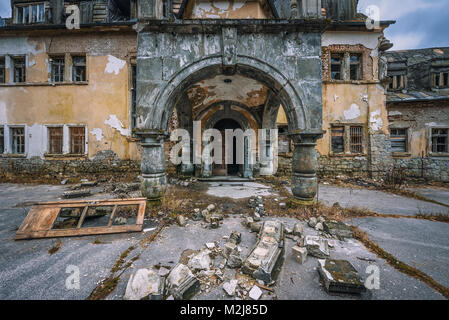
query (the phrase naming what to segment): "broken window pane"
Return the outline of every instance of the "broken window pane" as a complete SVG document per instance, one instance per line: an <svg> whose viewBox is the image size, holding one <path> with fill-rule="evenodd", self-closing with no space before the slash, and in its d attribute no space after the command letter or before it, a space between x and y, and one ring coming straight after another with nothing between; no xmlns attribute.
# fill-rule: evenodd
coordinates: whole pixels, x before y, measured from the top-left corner
<svg viewBox="0 0 449 320"><path fill-rule="evenodd" d="M11 145L12 153L15 154L24 154L25 152L25 130L22 126L17 128L11 128Z"/></svg>
<svg viewBox="0 0 449 320"><path fill-rule="evenodd" d="M392 152L407 152L407 130L405 129L390 129L391 142L392 148Z"/></svg>
<svg viewBox="0 0 449 320"><path fill-rule="evenodd" d="M333 153L344 153L344 127L342 126L340 127L332 127L331 132L331 148Z"/></svg>
<svg viewBox="0 0 449 320"><path fill-rule="evenodd" d="M4 57L0 57L0 83L5 83L5 59Z"/></svg>
<svg viewBox="0 0 449 320"><path fill-rule="evenodd" d="M86 57L84 56L74 56L72 59L72 81L77 82L82 81L86 81Z"/></svg>
<svg viewBox="0 0 449 320"><path fill-rule="evenodd" d="M332 80L342 80L342 70L343 54L332 54L331 59L331 76Z"/></svg>
<svg viewBox="0 0 449 320"><path fill-rule="evenodd" d="M52 128L48 128L49 140L49 153L52 154L62 154L63 152L63 128L61 127L50 127Z"/></svg>
<svg viewBox="0 0 449 320"><path fill-rule="evenodd" d="M447 153L448 151L448 129L443 129L437 128L439 129L432 129L432 152L441 153Z"/></svg>
<svg viewBox="0 0 449 320"><path fill-rule="evenodd" d="M127 206L120 205L122 206L117 206L117 208L113 218L112 225L113 226L125 225L129 225L136 224L137 218L137 214L139 206L137 205L125 205Z"/></svg>
<svg viewBox="0 0 449 320"><path fill-rule="evenodd" d="M360 126L351 126L350 129L350 149L351 153L362 153L363 149L363 128Z"/></svg>
<svg viewBox="0 0 449 320"><path fill-rule="evenodd" d="M54 82L63 82L64 80L65 66L65 61L63 57L59 57L55 58L52 58L51 63L51 81Z"/></svg>
<svg viewBox="0 0 449 320"><path fill-rule="evenodd" d="M350 57L350 80L361 80L361 56L358 54L351 54Z"/></svg>
<svg viewBox="0 0 449 320"><path fill-rule="evenodd" d="M0 154L3 154L4 152L4 129L2 126L0 129Z"/></svg>
<svg viewBox="0 0 449 320"><path fill-rule="evenodd" d="M79 222L84 208L82 207L79 207L75 208L61 208L60 212L55 220L51 229L72 229L77 228Z"/></svg>
<svg viewBox="0 0 449 320"><path fill-rule="evenodd" d="M100 227L108 227L111 221L111 217L113 213L115 214L114 210L115 210L116 206L89 206L85 217L81 226L81 228Z"/></svg>
<svg viewBox="0 0 449 320"><path fill-rule="evenodd" d="M26 76L25 61L26 61L25 57L14 57L16 58L12 58L13 62L14 82L19 83L25 82L26 80Z"/></svg>
<svg viewBox="0 0 449 320"><path fill-rule="evenodd" d="M84 154L85 152L85 128L83 127L70 127L70 153L73 154Z"/></svg>

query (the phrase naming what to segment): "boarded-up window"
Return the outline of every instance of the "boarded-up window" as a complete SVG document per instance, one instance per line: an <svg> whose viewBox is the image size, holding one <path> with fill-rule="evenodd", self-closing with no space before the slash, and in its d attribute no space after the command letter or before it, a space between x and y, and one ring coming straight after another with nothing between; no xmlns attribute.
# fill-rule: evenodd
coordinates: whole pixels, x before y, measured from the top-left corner
<svg viewBox="0 0 449 320"><path fill-rule="evenodd" d="M72 81L75 82L86 81L86 57L84 56L75 56L73 57L72 58Z"/></svg>
<svg viewBox="0 0 449 320"><path fill-rule="evenodd" d="M84 154L85 152L85 128L83 127L70 127L70 153L73 154Z"/></svg>
<svg viewBox="0 0 449 320"><path fill-rule="evenodd" d="M351 54L350 57L350 80L361 80L361 73L362 75L361 68L361 55L359 54Z"/></svg>
<svg viewBox="0 0 449 320"><path fill-rule="evenodd" d="M4 128L2 127L0 127L0 154L4 153Z"/></svg>
<svg viewBox="0 0 449 320"><path fill-rule="evenodd" d="M63 82L65 77L64 78L65 68L65 62L64 57L54 57L56 58L52 58L51 65L51 81L54 82Z"/></svg>
<svg viewBox="0 0 449 320"><path fill-rule="evenodd" d="M49 127L48 129L49 143L49 153L52 154L62 154L63 152L63 128L61 127Z"/></svg>
<svg viewBox="0 0 449 320"><path fill-rule="evenodd" d="M392 152L407 152L407 129L403 128L400 129L394 128L390 130L391 144L392 148Z"/></svg>
<svg viewBox="0 0 449 320"><path fill-rule="evenodd" d="M12 59L13 63L13 67L14 81L16 83L22 83L26 81L26 78L25 57L16 57Z"/></svg>
<svg viewBox="0 0 449 320"><path fill-rule="evenodd" d="M331 132L331 144L332 152L335 153L344 153L344 126L340 126L336 127L332 127Z"/></svg>
<svg viewBox="0 0 449 320"><path fill-rule="evenodd" d="M351 126L350 129L350 149L351 153L362 153L363 149L363 128L360 126Z"/></svg>
<svg viewBox="0 0 449 320"><path fill-rule="evenodd" d="M436 128L432 130L432 152L439 153L447 153L448 151L448 129L444 129Z"/></svg>
<svg viewBox="0 0 449 320"><path fill-rule="evenodd" d="M341 80L343 79L342 74L342 70L344 54L332 54L331 57L331 76L332 80Z"/></svg>
<svg viewBox="0 0 449 320"><path fill-rule="evenodd" d="M0 83L5 83L5 59L4 57L0 57Z"/></svg>
<svg viewBox="0 0 449 320"><path fill-rule="evenodd" d="M24 154L25 152L25 129L22 127L18 127L16 128L12 128L10 129L11 137L11 150L13 154Z"/></svg>

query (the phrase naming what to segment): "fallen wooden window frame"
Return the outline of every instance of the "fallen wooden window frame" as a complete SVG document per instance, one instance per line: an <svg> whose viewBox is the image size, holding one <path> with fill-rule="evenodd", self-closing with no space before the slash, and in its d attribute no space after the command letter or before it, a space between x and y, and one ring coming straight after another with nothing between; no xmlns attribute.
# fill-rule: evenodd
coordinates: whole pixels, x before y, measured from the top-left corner
<svg viewBox="0 0 449 320"><path fill-rule="evenodd" d="M146 198L137 198L133 199L119 199L97 200L87 200L65 201L36 203L31 209L15 235L14 240L61 237L108 234L132 232L137 232L142 231L146 204ZM109 222L107 226L81 228L87 213L89 207L101 207L103 206L113 206L113 210L111 214ZM83 208L76 228L58 229L52 229L57 218L62 208ZM138 205L137 215L135 224L114 226L112 224L116 210L120 206L125 206L128 205Z"/></svg>

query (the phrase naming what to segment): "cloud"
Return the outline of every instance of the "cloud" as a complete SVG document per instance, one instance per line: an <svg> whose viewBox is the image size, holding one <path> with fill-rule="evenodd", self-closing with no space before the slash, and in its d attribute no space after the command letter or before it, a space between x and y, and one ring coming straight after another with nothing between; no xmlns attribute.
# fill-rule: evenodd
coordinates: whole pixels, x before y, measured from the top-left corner
<svg viewBox="0 0 449 320"><path fill-rule="evenodd" d="M9 0L0 0L0 17L4 18L8 18L11 17L11 8Z"/></svg>

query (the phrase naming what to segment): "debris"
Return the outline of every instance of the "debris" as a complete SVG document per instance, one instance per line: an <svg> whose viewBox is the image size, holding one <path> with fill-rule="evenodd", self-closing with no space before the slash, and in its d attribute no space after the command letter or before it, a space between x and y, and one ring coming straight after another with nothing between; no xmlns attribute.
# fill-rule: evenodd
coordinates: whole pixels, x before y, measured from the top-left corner
<svg viewBox="0 0 449 320"><path fill-rule="evenodd" d="M293 255L297 262L301 263L299 264L303 264L306 262L307 254L307 249L303 247L294 246L292 249L292 251Z"/></svg>
<svg viewBox="0 0 449 320"><path fill-rule="evenodd" d="M207 243L204 245L208 248L207 249L211 250L215 248L215 243L211 242L213 243Z"/></svg>
<svg viewBox="0 0 449 320"><path fill-rule="evenodd" d="M210 217L210 224L211 228L215 229L219 227L220 216L216 214L212 214Z"/></svg>
<svg viewBox="0 0 449 320"><path fill-rule="evenodd" d="M153 269L148 269L144 268L136 271L136 273L132 274L129 280L127 285L126 290L124 297L125 300L141 300L145 299L154 300L162 300L164 294L165 284L165 279L159 276Z"/></svg>
<svg viewBox="0 0 449 320"><path fill-rule="evenodd" d="M225 242L224 249L223 253L225 257L229 257L233 252L237 250L237 245L233 242L230 241L226 243Z"/></svg>
<svg viewBox="0 0 449 320"><path fill-rule="evenodd" d="M231 234L229 238L229 241L234 243L238 245L241 241L241 233L234 230Z"/></svg>
<svg viewBox="0 0 449 320"><path fill-rule="evenodd" d="M259 213L257 212L255 212L253 216L253 220L256 222L259 222L261 219L261 217Z"/></svg>
<svg viewBox="0 0 449 320"><path fill-rule="evenodd" d="M63 179L61 182L62 186L63 185L67 184L68 180L69 179Z"/></svg>
<svg viewBox="0 0 449 320"><path fill-rule="evenodd" d="M227 260L227 266L231 268L240 268L243 262L238 251L239 250L236 250L230 254Z"/></svg>
<svg viewBox="0 0 449 320"><path fill-rule="evenodd" d="M170 270L164 267L160 267L158 271L158 275L162 277L166 277L170 272Z"/></svg>
<svg viewBox="0 0 449 320"><path fill-rule="evenodd" d="M350 227L345 224L341 222L333 221L327 221L323 223L323 227L325 232L333 236L336 236L338 239L351 238L353 237L353 231Z"/></svg>
<svg viewBox="0 0 449 320"><path fill-rule="evenodd" d="M303 233L303 228L302 224L298 222L298 223L295 224L292 232L293 234L294 235L299 237L303 236L304 232Z"/></svg>
<svg viewBox="0 0 449 320"><path fill-rule="evenodd" d="M259 239L254 248L244 262L242 270L245 273L252 276L256 279L262 280L266 283L270 283L273 282L278 273L283 260L284 246L284 235L282 222L276 221L265 221L263 224L259 234Z"/></svg>
<svg viewBox="0 0 449 320"><path fill-rule="evenodd" d="M293 234L293 229L288 227L284 227L284 231L286 235L290 235Z"/></svg>
<svg viewBox="0 0 449 320"><path fill-rule="evenodd" d="M210 256L210 251L206 249L202 250L198 253L190 258L187 265L190 269L195 270L209 270L212 263Z"/></svg>
<svg viewBox="0 0 449 320"><path fill-rule="evenodd" d="M85 181L81 183L81 187L93 187L97 185L97 182L95 181Z"/></svg>
<svg viewBox="0 0 449 320"><path fill-rule="evenodd" d="M251 298L253 300L259 300L262 295L262 290L256 285L255 284L249 292L249 298Z"/></svg>
<svg viewBox="0 0 449 320"><path fill-rule="evenodd" d="M177 264L170 273L167 278L167 283L168 293L173 296L177 300L187 300L191 298L200 291L200 283L198 279L193 275L191 271L186 265L182 264Z"/></svg>
<svg viewBox="0 0 449 320"><path fill-rule="evenodd" d="M214 204L210 204L206 209L207 210L210 212L214 211L216 207L215 206Z"/></svg>
<svg viewBox="0 0 449 320"><path fill-rule="evenodd" d="M372 262L376 262L376 260L374 259L363 257L358 257L356 258L363 261Z"/></svg>
<svg viewBox="0 0 449 320"><path fill-rule="evenodd" d="M236 290L238 282L238 280L233 279L235 280L231 280L228 282L223 283L223 289L227 294L229 296L233 296L236 294Z"/></svg>
<svg viewBox="0 0 449 320"><path fill-rule="evenodd" d="M144 233L156 230L155 226L154 228L149 228L143 229L143 231Z"/></svg>
<svg viewBox="0 0 449 320"><path fill-rule="evenodd" d="M184 216L180 215L177 216L177 221L178 225L182 227L186 225L186 220Z"/></svg>
<svg viewBox="0 0 449 320"><path fill-rule="evenodd" d="M114 219L114 224L117 225L126 225L127 223L127 219L123 217L118 217Z"/></svg>
<svg viewBox="0 0 449 320"><path fill-rule="evenodd" d="M319 231L323 231L323 224L320 222L318 222L315 226L315 230Z"/></svg>
<svg viewBox="0 0 449 320"><path fill-rule="evenodd" d="M245 225L248 227L250 227L250 224L254 222L253 218L251 217L246 217L245 221Z"/></svg>
<svg viewBox="0 0 449 320"><path fill-rule="evenodd" d="M83 197L89 196L91 195L91 191L88 189L83 189L79 190L67 191L62 194L62 197L67 199Z"/></svg>
<svg viewBox="0 0 449 320"><path fill-rule="evenodd" d="M251 233L252 232L259 232L262 226L262 223L260 222L254 222L250 224Z"/></svg>
<svg viewBox="0 0 449 320"><path fill-rule="evenodd" d="M285 202L281 202L283 203L279 203L279 207L282 209L286 209L287 205Z"/></svg>
<svg viewBox="0 0 449 320"><path fill-rule="evenodd" d="M324 283L327 292L360 294L366 291L366 289L356 269L346 260L340 260L320 259L318 262L318 271Z"/></svg>
<svg viewBox="0 0 449 320"><path fill-rule="evenodd" d="M327 240L322 238L323 237L315 236L306 236L305 239L305 246L307 249L308 255L312 256L317 258L324 259L328 256L329 256L329 249Z"/></svg>
<svg viewBox="0 0 449 320"><path fill-rule="evenodd" d="M311 217L308 222L308 226L312 228L316 228L315 227L318 222L316 218L315 217Z"/></svg>

